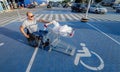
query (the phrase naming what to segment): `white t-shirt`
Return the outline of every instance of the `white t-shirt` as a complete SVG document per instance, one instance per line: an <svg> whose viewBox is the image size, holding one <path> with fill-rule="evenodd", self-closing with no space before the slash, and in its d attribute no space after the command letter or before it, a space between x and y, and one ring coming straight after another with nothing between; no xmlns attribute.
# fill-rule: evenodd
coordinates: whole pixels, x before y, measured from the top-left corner
<svg viewBox="0 0 120 72"><path fill-rule="evenodd" d="M38 31L38 29L37 20L35 19L32 21L31 21L27 19L23 22L22 27L23 25L23 27L28 29L30 33L32 33Z"/></svg>

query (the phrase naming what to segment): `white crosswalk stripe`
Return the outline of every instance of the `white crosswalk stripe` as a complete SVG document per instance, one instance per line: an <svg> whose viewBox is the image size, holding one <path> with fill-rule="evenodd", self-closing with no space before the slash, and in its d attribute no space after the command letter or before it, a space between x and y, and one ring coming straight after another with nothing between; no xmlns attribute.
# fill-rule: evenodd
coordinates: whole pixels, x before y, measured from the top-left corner
<svg viewBox="0 0 120 72"><path fill-rule="evenodd" d="M21 20L21 22L25 20L26 18L26 16L21 16L20 22Z"/></svg>
<svg viewBox="0 0 120 72"><path fill-rule="evenodd" d="M73 14L35 14L35 16L37 19L41 18L45 20L52 21L50 20L55 20L63 22L66 21L78 21L85 15L81 14L77 14L75 13ZM113 14L107 15L108 14L104 15L93 14L89 14L88 19L89 17L89 21L101 21L99 22L104 21L120 21L120 15L115 14L117 15L111 15ZM9 17L6 17L0 18L0 25L7 23L8 23L13 20L19 20L19 17L17 16L13 16ZM26 19L26 15L21 15L21 22L25 20Z"/></svg>
<svg viewBox="0 0 120 72"><path fill-rule="evenodd" d="M113 14L105 15L100 15L93 14L89 15L90 22L91 21L120 21L120 15L111 15Z"/></svg>
<svg viewBox="0 0 120 72"><path fill-rule="evenodd" d="M8 18L4 18L0 20L0 22L1 24L9 21L15 19L15 17L6 17Z"/></svg>
<svg viewBox="0 0 120 72"><path fill-rule="evenodd" d="M29 11L34 13L39 10L33 9L29 10L31 9L24 9L22 10L16 10L5 13L0 14L0 26L2 26L12 23L10 22L20 21L20 22L26 19L26 12L27 12ZM20 18L18 15L17 11L19 11L20 15ZM38 16L40 16L36 14L36 18Z"/></svg>
<svg viewBox="0 0 120 72"><path fill-rule="evenodd" d="M63 14L60 14L61 20L64 21L66 20Z"/></svg>
<svg viewBox="0 0 120 72"><path fill-rule="evenodd" d="M65 14L66 19L68 20L72 20L74 19L69 16L71 15Z"/></svg>
<svg viewBox="0 0 120 72"><path fill-rule="evenodd" d="M81 14L42 14L37 17L40 18L50 21L52 20L63 21L78 21L85 15ZM89 20L92 21L119 21L119 19L114 17L113 18L108 16L109 15L103 15L105 16L100 15L96 15L92 14L93 15L89 15Z"/></svg>
<svg viewBox="0 0 120 72"><path fill-rule="evenodd" d="M45 20L51 21L51 20L64 21L76 21L80 20L81 16L82 15L78 15L78 16L74 14L41 14L41 15L37 17L37 19L41 18Z"/></svg>
<svg viewBox="0 0 120 72"><path fill-rule="evenodd" d="M50 13L48 21L51 21L53 17L52 13L51 15Z"/></svg>
<svg viewBox="0 0 120 72"><path fill-rule="evenodd" d="M55 20L59 21L59 19L60 19L58 14L55 14Z"/></svg>
<svg viewBox="0 0 120 72"><path fill-rule="evenodd" d="M73 18L74 20L78 20L80 19L75 16L76 15L70 14L71 18Z"/></svg>
<svg viewBox="0 0 120 72"><path fill-rule="evenodd" d="M42 14L37 17L40 18L44 17L44 14Z"/></svg>
<svg viewBox="0 0 120 72"><path fill-rule="evenodd" d="M45 14L43 18L41 19L47 20L48 14Z"/></svg>
<svg viewBox="0 0 120 72"><path fill-rule="evenodd" d="M77 14L73 14L79 19L80 19L84 16L83 15Z"/></svg>

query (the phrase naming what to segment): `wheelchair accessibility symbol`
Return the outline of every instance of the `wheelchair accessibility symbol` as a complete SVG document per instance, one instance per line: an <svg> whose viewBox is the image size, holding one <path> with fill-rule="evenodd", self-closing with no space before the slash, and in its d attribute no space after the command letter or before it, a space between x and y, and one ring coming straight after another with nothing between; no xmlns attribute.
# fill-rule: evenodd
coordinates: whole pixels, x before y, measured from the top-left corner
<svg viewBox="0 0 120 72"><path fill-rule="evenodd" d="M100 56L96 53L92 51L89 51L89 50L84 43L80 43L80 47L81 45L83 50L78 50L77 52L79 53L77 53L74 61L74 65L76 65L76 67L79 63L79 62L85 67L91 70L97 70L95 71L100 70L102 70L104 67L104 62ZM90 66L84 63L80 58L83 57L92 57L90 56L95 55L100 61L100 65L96 67Z"/></svg>

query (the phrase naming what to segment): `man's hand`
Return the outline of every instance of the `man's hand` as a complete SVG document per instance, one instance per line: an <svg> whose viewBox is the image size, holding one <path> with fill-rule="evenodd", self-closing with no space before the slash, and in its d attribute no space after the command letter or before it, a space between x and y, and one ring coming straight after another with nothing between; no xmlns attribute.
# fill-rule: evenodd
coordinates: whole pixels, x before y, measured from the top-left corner
<svg viewBox="0 0 120 72"><path fill-rule="evenodd" d="M48 26L46 25L48 24L44 24L44 30L46 30Z"/></svg>
<svg viewBox="0 0 120 72"><path fill-rule="evenodd" d="M30 38L30 36L28 35L24 36L27 38Z"/></svg>
<svg viewBox="0 0 120 72"><path fill-rule="evenodd" d="M49 23L48 21L41 19L39 19L38 22Z"/></svg>
<svg viewBox="0 0 120 72"><path fill-rule="evenodd" d="M44 24L44 27L47 28L47 24Z"/></svg>
<svg viewBox="0 0 120 72"><path fill-rule="evenodd" d="M30 38L30 36L23 30L26 29L22 26L20 26L20 30L21 32L26 38Z"/></svg>

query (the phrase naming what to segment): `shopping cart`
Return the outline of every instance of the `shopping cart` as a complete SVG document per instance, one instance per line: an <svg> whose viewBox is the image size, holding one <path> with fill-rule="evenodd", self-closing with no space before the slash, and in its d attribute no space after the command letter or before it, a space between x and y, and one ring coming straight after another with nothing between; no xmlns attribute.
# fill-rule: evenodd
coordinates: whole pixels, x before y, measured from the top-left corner
<svg viewBox="0 0 120 72"><path fill-rule="evenodd" d="M63 37L65 36L60 36L62 35L58 32L54 32L52 27L48 26L50 27L47 27L48 33L45 37L44 35L44 38L43 38L45 42L47 38L48 39L49 39L50 44L49 47L50 47L49 51L53 50L63 53L73 56L75 52L76 48L68 43L66 43L63 39L62 41L62 37ZM66 36L67 38L70 36Z"/></svg>

